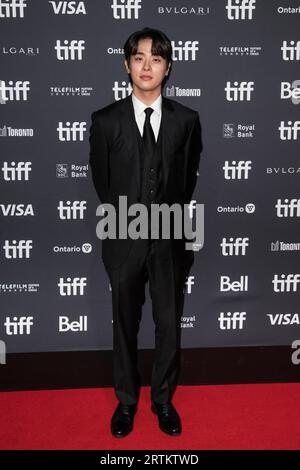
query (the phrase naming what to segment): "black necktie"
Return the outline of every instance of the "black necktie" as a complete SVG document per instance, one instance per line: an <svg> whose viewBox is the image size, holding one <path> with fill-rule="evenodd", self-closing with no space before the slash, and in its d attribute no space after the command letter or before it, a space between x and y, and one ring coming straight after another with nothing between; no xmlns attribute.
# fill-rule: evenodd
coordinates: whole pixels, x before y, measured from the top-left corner
<svg viewBox="0 0 300 470"><path fill-rule="evenodd" d="M143 131L143 144L146 154L150 159L154 152L156 143L154 134L150 121L150 117L153 111L154 111L153 108L149 107L144 110L146 116Z"/></svg>

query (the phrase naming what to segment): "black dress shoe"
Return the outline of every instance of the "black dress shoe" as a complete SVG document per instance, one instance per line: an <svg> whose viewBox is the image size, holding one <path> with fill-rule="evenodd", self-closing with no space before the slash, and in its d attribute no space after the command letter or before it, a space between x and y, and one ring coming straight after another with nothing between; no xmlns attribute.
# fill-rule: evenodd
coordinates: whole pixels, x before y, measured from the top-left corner
<svg viewBox="0 0 300 470"><path fill-rule="evenodd" d="M111 419L111 431L114 437L124 437L132 431L133 427L134 416L137 410L137 404L131 405L122 404L120 401Z"/></svg>
<svg viewBox="0 0 300 470"><path fill-rule="evenodd" d="M151 409L154 413L158 415L159 424L159 428L164 432L170 435L179 435L182 431L180 418L176 410L171 402L169 402L162 404L157 403L152 401Z"/></svg>

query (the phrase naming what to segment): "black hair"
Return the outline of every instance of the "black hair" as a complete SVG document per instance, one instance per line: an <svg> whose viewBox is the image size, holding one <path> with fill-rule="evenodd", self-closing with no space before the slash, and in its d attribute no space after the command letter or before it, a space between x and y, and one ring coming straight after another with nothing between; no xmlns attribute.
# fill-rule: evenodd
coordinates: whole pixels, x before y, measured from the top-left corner
<svg viewBox="0 0 300 470"><path fill-rule="evenodd" d="M154 55L158 55L166 59L168 66L170 63L170 67L168 75L163 78L162 85L162 89L169 77L172 67L172 47L171 42L165 33L157 29L146 27L141 30L132 33L126 41L123 47L124 51L125 58L127 61L128 65L130 65L130 56L136 54L138 49L138 44L139 40L148 38L152 39L152 46L151 53ZM132 79L129 73L129 78L132 85Z"/></svg>

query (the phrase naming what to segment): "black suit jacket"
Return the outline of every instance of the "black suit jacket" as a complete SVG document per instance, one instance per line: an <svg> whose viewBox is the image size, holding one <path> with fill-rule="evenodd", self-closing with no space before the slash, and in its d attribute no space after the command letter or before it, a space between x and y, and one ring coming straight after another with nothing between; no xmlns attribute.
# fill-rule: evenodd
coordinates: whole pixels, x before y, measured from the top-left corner
<svg viewBox="0 0 300 470"><path fill-rule="evenodd" d="M140 177L140 163L138 143L136 136L136 125L132 98L130 94L126 97L92 113L91 117L90 138L90 164L94 185L101 203L112 203L117 209L119 202L119 195L127 195L127 205L139 202L141 184ZM170 205L174 203L185 204L190 203L197 179L197 173L202 149L201 126L198 112L175 101L162 96L162 115L161 119L162 133L162 159L165 202ZM117 268L124 262L129 253L133 239L102 239L102 258L105 265L111 268ZM193 259L193 252L185 250L184 239L171 241L174 255L181 264L191 263Z"/></svg>

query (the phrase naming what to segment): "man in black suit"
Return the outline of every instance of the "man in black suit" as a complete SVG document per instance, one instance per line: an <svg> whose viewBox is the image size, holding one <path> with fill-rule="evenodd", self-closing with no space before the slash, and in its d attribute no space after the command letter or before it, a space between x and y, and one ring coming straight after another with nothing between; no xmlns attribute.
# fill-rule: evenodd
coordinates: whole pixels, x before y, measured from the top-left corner
<svg viewBox="0 0 300 470"><path fill-rule="evenodd" d="M124 44L125 64L132 87L132 94L92 113L92 122L90 130L90 163L94 184L101 203L109 203L115 206L118 218L119 196L127 196L127 206L139 202L150 210L151 204L189 204L195 187L200 157L202 149L200 120L197 112L175 101L162 96L162 89L170 73L172 62L172 49L171 42L164 33L156 29L145 28L132 34ZM157 415L160 429L171 436L181 434L181 420L171 400L174 392L179 370L180 336L180 321L183 309L185 281L194 260L193 250L185 250L185 237L178 239L163 239L159 231L159 239L152 239L149 231L150 238L124 239L107 238L102 240L102 259L110 280L112 290L113 324L114 374L115 393L119 401L111 420L111 433L117 437L125 437L133 428L134 416L137 410L141 380L137 365L137 338L143 305L145 301L145 283L149 281L155 327L155 354L151 382L151 409Z"/></svg>

